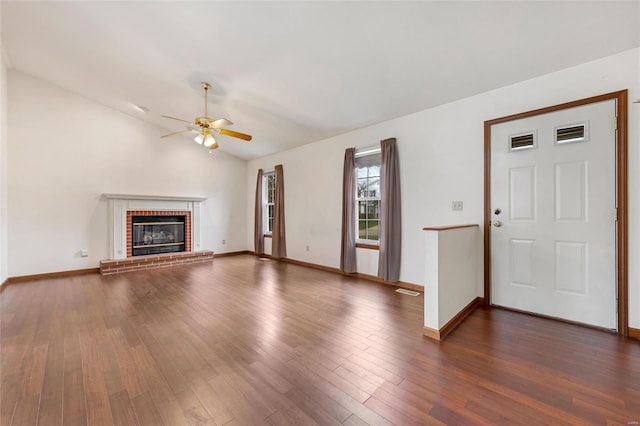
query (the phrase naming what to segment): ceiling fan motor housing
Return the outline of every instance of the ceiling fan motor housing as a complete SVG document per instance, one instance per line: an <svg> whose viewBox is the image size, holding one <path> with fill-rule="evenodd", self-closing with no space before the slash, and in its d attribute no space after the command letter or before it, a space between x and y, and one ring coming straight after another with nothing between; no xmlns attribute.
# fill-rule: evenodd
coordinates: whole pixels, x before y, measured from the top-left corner
<svg viewBox="0 0 640 426"><path fill-rule="evenodd" d="M213 124L215 120L212 119L208 117L197 117L195 120L195 124L201 127L212 129L214 126Z"/></svg>

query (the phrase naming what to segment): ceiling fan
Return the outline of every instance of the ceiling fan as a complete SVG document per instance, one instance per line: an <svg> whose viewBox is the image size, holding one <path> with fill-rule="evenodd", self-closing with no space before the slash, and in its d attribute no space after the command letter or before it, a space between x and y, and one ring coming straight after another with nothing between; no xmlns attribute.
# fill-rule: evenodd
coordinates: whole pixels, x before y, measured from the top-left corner
<svg viewBox="0 0 640 426"><path fill-rule="evenodd" d="M250 135L230 130L223 128L234 124L225 118L215 119L215 120L207 116L207 96L211 85L206 82L202 82L201 85L205 92L204 109L204 116L195 118L193 122L186 120L165 115L162 115L162 117L184 122L188 124L187 129L163 135L160 138L164 138L185 133L197 133L194 139L195 142L209 148L209 152L219 147L217 142L213 135L213 132L223 135L234 137L247 141L251 141L252 136Z"/></svg>

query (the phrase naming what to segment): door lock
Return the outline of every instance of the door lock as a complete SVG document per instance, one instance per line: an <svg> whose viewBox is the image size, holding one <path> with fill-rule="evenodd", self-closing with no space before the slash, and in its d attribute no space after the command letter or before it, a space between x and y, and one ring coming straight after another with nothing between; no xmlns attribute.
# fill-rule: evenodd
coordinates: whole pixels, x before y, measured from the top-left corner
<svg viewBox="0 0 640 426"><path fill-rule="evenodd" d="M491 224L495 227L500 227L502 226L502 222L500 221L495 221Z"/></svg>

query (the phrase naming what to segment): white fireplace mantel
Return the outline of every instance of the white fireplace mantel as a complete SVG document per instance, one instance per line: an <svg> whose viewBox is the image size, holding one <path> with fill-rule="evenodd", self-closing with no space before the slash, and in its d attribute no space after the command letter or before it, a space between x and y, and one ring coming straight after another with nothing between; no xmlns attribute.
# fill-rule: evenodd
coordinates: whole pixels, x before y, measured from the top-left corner
<svg viewBox="0 0 640 426"><path fill-rule="evenodd" d="M166 196L144 195L118 194L105 193L101 195L106 199L112 200L143 200L166 201L173 201L202 202L208 199L204 197L184 196Z"/></svg>
<svg viewBox="0 0 640 426"><path fill-rule="evenodd" d="M108 200L109 252L112 259L123 259L127 257L126 222L127 211L154 211L158 210L167 211L191 211L191 227L192 251L201 251L201 204L208 198L189 196L159 196L103 193L102 197Z"/></svg>

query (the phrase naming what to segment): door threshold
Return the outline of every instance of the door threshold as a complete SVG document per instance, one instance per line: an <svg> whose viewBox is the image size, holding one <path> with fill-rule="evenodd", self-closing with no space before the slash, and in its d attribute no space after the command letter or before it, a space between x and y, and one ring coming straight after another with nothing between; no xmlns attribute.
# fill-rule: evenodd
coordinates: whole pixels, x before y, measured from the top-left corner
<svg viewBox="0 0 640 426"><path fill-rule="evenodd" d="M612 334L619 334L618 330L594 325L552 316L518 309L492 304L489 306L492 308L504 310L528 315L541 318L564 323L578 326Z"/></svg>

